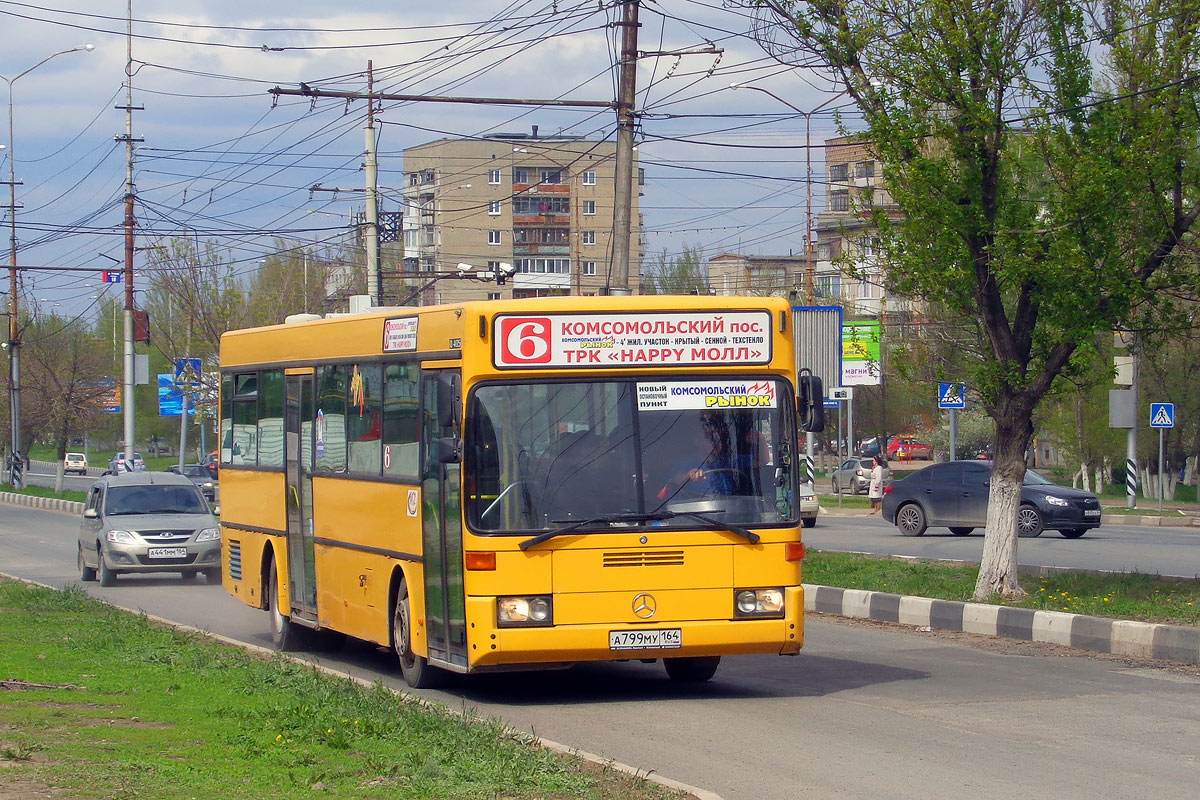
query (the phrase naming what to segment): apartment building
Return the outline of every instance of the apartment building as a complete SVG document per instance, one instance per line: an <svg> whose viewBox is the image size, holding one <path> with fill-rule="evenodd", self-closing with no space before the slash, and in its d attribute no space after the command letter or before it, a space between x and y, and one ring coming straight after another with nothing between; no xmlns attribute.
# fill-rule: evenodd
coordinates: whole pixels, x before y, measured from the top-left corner
<svg viewBox="0 0 1200 800"><path fill-rule="evenodd" d="M404 150L404 223L405 277L413 287L428 286L418 302L426 304L467 300L567 295L594 295L619 286L612 279L615 143L562 135L540 136L535 125L530 134L496 134L476 139L441 139ZM641 255L637 190L632 198L629 290L638 293ZM516 271L504 284L470 279L471 275L494 275L502 264L511 264ZM459 278L460 264L471 265L472 269Z"/></svg>
<svg viewBox="0 0 1200 800"><path fill-rule="evenodd" d="M872 216L875 210L882 208L894 219L900 219L899 212L882 183L882 165L876 160L861 136L849 136L825 140L826 197L825 210L818 214L814 224L816 238L814 254L815 292L818 298L835 301L846 308L848 317L878 317L885 308L888 313L909 311L907 300L899 304L894 298L884 302L883 269L880 261Z"/></svg>

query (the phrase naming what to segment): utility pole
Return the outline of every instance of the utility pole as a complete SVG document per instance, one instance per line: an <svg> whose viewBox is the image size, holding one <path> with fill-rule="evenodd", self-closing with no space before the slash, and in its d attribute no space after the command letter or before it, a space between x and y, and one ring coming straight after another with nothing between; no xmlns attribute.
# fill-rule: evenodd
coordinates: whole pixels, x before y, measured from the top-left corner
<svg viewBox="0 0 1200 800"><path fill-rule="evenodd" d="M373 80L373 61L368 61L367 123L365 129L365 154L364 167L365 171L366 225L366 247L368 290L371 306L381 306L382 292L379 255L378 200L377 172L378 168L376 131L374 125L374 114L375 106Z"/></svg>
<svg viewBox="0 0 1200 800"><path fill-rule="evenodd" d="M126 190L124 198L124 287L125 291L124 314L123 393L122 398L123 420L124 454L127 463L132 463L135 440L134 394L135 378L134 331L134 285L133 274L135 217L134 212L135 188L133 180L134 170L134 139L132 131L132 113L135 109L132 100L132 0L127 0L128 23L127 28L126 102L123 107L126 115L126 130L124 136L116 137L118 141L123 140L126 145Z"/></svg>
<svg viewBox="0 0 1200 800"><path fill-rule="evenodd" d="M635 124L637 45L639 0L624 0L622 4L622 40L617 105L617 140L615 166L613 258L608 291L629 294L632 198L633 177L632 173Z"/></svg>

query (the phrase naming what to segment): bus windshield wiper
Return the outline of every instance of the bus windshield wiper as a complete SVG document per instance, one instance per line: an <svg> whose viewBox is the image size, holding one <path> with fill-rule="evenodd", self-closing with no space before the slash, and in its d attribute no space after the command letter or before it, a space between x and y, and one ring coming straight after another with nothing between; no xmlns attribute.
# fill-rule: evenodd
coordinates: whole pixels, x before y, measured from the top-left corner
<svg viewBox="0 0 1200 800"><path fill-rule="evenodd" d="M760 538L757 534L744 527L722 521L702 513L686 511L666 511L664 519L679 517L689 517L694 518L718 528L731 532L743 537L753 544L759 543ZM722 510L715 513L723 513Z"/></svg>
<svg viewBox="0 0 1200 800"><path fill-rule="evenodd" d="M524 550L560 535L571 532L586 525L606 523L610 524L655 521L668 519L676 515L671 512L657 511L642 513L621 513L596 516L579 520L551 520L555 523L568 523L560 527L550 529L520 543L520 548Z"/></svg>

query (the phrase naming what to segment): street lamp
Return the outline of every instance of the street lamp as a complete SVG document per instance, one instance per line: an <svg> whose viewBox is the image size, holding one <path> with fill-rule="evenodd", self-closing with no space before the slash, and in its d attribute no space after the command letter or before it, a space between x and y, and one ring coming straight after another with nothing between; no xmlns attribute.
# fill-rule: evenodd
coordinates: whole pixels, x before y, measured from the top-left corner
<svg viewBox="0 0 1200 800"><path fill-rule="evenodd" d="M86 44L53 53L12 78L0 77L8 86L8 148L10 201L9 206L10 225L9 310L9 334L8 338L11 440L11 454L15 457L20 451L20 409L18 295L16 216L15 184L14 114L13 83L57 56L79 51L92 52L95 45ZM15 472L11 478L15 489L19 486L19 475Z"/></svg>
<svg viewBox="0 0 1200 800"><path fill-rule="evenodd" d="M792 109L805 118L806 134L806 228L805 250L806 258L805 283L806 302L811 304L815 295L815 279L811 240L812 236L812 180L811 157L811 116L847 93L843 91L831 97L810 111L804 111L770 91L760 87L738 83L731 83L729 89L751 89L768 95Z"/></svg>

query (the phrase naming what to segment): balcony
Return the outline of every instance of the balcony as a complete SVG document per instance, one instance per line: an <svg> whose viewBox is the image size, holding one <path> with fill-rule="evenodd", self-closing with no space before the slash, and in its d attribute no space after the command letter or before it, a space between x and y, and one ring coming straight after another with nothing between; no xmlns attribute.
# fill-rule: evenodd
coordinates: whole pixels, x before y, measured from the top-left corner
<svg viewBox="0 0 1200 800"><path fill-rule="evenodd" d="M513 194L541 194L564 195L570 195L570 184L565 184L513 183Z"/></svg>

